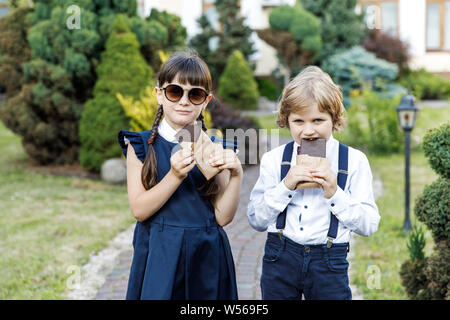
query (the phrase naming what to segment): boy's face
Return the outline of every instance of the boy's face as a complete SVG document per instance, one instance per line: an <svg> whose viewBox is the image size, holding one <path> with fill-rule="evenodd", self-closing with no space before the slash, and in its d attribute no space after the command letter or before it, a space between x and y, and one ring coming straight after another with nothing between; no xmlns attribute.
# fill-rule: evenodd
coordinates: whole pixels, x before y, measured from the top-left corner
<svg viewBox="0 0 450 320"><path fill-rule="evenodd" d="M301 139L315 139L322 138L328 140L332 133L333 124L331 115L327 112L320 112L316 103L309 107L297 112L292 112L288 117L288 123L291 134L294 140L300 145L301 143Z"/></svg>

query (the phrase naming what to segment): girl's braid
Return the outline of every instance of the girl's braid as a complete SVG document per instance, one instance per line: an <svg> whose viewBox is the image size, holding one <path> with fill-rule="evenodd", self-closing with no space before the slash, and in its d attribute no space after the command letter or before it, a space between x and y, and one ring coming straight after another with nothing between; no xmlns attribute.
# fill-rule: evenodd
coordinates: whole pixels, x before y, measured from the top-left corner
<svg viewBox="0 0 450 320"><path fill-rule="evenodd" d="M205 126L203 113L200 113L199 118L198 116L197 121L201 121L202 125L202 130L206 132L207 130L206 126Z"/></svg>
<svg viewBox="0 0 450 320"><path fill-rule="evenodd" d="M148 140L148 144L153 144L158 134L158 127L162 117L163 113L163 108L164 107L160 106L157 111L156 116L153 123L151 131L151 135L149 139Z"/></svg>

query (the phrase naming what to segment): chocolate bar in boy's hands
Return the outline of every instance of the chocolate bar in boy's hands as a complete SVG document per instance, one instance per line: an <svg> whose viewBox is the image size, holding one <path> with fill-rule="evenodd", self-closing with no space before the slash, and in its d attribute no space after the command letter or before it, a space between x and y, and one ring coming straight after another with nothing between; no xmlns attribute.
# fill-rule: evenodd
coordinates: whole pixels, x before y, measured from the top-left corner
<svg viewBox="0 0 450 320"><path fill-rule="evenodd" d="M194 125L187 125L177 133L175 137L183 148L188 148L193 150L194 154L194 158L197 166L206 178L208 180L215 176L215 175L221 171L218 168L210 166L209 161L210 154L217 150L218 151L224 149L220 143L213 143L210 138L202 129L201 123L197 123Z"/></svg>
<svg viewBox="0 0 450 320"><path fill-rule="evenodd" d="M297 155L296 161L297 165L301 165L310 168L314 168L319 167L322 162L326 159L326 139L318 139L312 140L302 139L300 149L300 153L301 154ZM317 188L321 188L321 184L314 182L301 182L297 185L296 189Z"/></svg>

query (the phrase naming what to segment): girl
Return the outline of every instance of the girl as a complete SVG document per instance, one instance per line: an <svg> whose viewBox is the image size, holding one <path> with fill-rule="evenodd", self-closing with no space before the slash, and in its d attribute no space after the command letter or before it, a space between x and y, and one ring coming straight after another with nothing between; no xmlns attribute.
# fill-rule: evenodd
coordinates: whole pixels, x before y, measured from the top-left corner
<svg viewBox="0 0 450 320"><path fill-rule="evenodd" d="M233 259L227 236L222 227L231 222L237 209L243 173L241 163L233 150L225 149L210 156L209 164L223 170L208 182L195 164L192 151L183 149L175 151L179 146L175 137L176 133L186 125L201 121L205 130L202 113L211 99L211 77L207 65L197 56L185 53L179 53L172 56L161 69L155 90L159 107L151 130L138 133L127 131L119 131L119 142L127 159L127 180L128 196L132 212L137 221L133 242L134 252L126 299L237 299L237 292Z"/></svg>

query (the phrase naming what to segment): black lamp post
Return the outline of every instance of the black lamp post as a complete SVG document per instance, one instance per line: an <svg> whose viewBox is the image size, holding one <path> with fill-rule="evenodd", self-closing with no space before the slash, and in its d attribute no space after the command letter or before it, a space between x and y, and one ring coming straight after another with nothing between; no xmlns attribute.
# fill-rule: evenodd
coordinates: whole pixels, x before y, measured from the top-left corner
<svg viewBox="0 0 450 320"><path fill-rule="evenodd" d="M401 100L400 105L396 109L398 116L399 122L401 127L404 131L405 137L405 218L403 226L403 230L407 231L411 229L410 212L410 145L410 134L414 127L416 122L419 109L415 104L416 100L414 96L408 93Z"/></svg>

